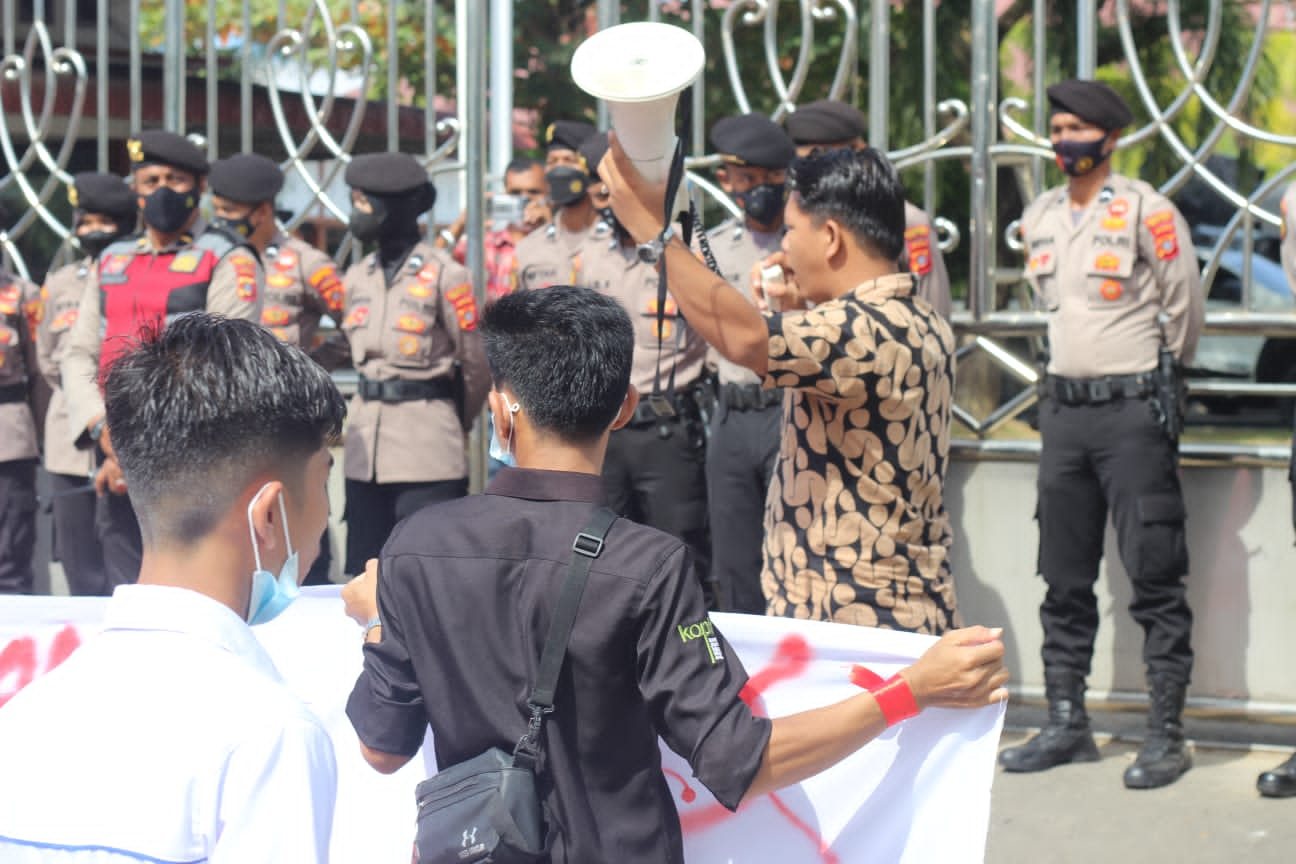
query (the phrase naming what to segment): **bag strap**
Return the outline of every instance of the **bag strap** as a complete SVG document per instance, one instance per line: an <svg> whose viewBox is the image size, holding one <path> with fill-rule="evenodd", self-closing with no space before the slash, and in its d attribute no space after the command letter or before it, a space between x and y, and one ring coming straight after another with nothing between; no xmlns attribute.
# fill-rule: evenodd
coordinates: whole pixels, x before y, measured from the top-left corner
<svg viewBox="0 0 1296 864"><path fill-rule="evenodd" d="M535 683L528 701L531 715L527 733L519 740L514 752L514 762L524 755L534 762L542 747L540 735L545 715L551 713L559 675L564 661L575 619L594 559L601 555L608 531L619 516L605 507L597 507L572 544L573 557L554 610L541 657Z"/></svg>

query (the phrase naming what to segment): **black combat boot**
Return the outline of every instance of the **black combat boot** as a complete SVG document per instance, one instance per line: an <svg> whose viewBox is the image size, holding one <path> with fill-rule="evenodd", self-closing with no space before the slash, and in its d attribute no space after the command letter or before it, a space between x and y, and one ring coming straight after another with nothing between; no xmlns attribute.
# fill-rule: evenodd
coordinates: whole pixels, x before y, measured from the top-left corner
<svg viewBox="0 0 1296 864"><path fill-rule="evenodd" d="M1009 772L1034 772L1046 770L1060 764L1075 762L1092 762L1100 759L1084 706L1084 676L1072 670L1045 670L1046 694L1049 705L1048 720L1041 732L1021 746L1007 749L1000 754L1000 764Z"/></svg>
<svg viewBox="0 0 1296 864"><path fill-rule="evenodd" d="M1296 797L1296 754L1281 765L1260 775L1257 780L1257 787L1260 794L1266 797L1284 798L1289 797Z"/></svg>
<svg viewBox="0 0 1296 864"><path fill-rule="evenodd" d="M1191 757L1186 745L1182 724L1182 717L1187 685L1162 673L1149 674L1149 683L1151 689L1147 736L1135 762L1124 772L1124 784L1127 788L1142 789L1163 787L1175 781L1191 767Z"/></svg>

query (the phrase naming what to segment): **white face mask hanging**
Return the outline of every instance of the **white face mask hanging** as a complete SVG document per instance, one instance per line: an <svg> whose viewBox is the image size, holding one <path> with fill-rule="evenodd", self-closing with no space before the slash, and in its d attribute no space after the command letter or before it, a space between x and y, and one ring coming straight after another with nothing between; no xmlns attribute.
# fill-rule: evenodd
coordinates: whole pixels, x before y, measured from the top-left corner
<svg viewBox="0 0 1296 864"><path fill-rule="evenodd" d="M277 577L262 568L257 539L252 515L253 507L270 484L266 483L256 494L248 506L248 521L255 562L247 619L249 625L258 625L272 620L285 610L299 595L299 554L293 550L288 530L286 510L283 494L278 497L288 555Z"/></svg>

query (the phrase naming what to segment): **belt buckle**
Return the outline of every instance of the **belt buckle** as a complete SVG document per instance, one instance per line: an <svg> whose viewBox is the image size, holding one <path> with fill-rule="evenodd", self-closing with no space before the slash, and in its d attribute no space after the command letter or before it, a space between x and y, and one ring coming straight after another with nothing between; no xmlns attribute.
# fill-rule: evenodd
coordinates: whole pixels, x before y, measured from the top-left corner
<svg viewBox="0 0 1296 864"><path fill-rule="evenodd" d="M1091 402L1098 403L1111 401L1114 393L1112 382L1109 378L1098 378L1088 382L1089 397Z"/></svg>
<svg viewBox="0 0 1296 864"><path fill-rule="evenodd" d="M670 419L676 417L676 411L668 398L662 394L649 394L646 398L647 403L654 416L658 419Z"/></svg>

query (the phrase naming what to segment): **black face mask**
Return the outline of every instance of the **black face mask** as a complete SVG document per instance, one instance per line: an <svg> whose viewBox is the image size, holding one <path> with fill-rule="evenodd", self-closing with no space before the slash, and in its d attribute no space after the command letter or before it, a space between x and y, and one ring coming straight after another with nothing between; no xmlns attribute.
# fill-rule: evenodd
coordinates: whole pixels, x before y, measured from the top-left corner
<svg viewBox="0 0 1296 864"><path fill-rule="evenodd" d="M786 186L782 183L776 184L761 184L743 192L735 193L733 197L752 221L760 225L773 225L779 221L784 209L786 197Z"/></svg>
<svg viewBox="0 0 1296 864"><path fill-rule="evenodd" d="M555 207L569 206L584 197L589 185L589 177L583 170L570 166L558 166L545 173L549 199Z"/></svg>
<svg viewBox="0 0 1296 864"><path fill-rule="evenodd" d="M371 198L370 203L372 209L367 212L356 209L352 210L349 222L350 231L355 238L363 243L370 243L378 239L386 220L386 210L381 204Z"/></svg>
<svg viewBox="0 0 1296 864"><path fill-rule="evenodd" d="M143 213L145 222L155 230L164 234L174 233L181 230L197 206L197 194L193 191L185 193L178 192L168 187L161 187L145 198Z"/></svg>
<svg viewBox="0 0 1296 864"><path fill-rule="evenodd" d="M214 217L210 224L212 228L225 233L237 239L249 239L256 229L251 220L251 214L239 218Z"/></svg>
<svg viewBox="0 0 1296 864"><path fill-rule="evenodd" d="M1090 172L1107 159L1110 154L1102 152L1106 141L1105 137L1092 141L1083 141L1063 140L1056 143L1054 147L1058 166L1069 176L1081 176Z"/></svg>
<svg viewBox="0 0 1296 864"><path fill-rule="evenodd" d="M84 253L94 258L98 258L106 248L117 240L125 236L127 232L117 231L94 231L75 235L75 243Z"/></svg>

